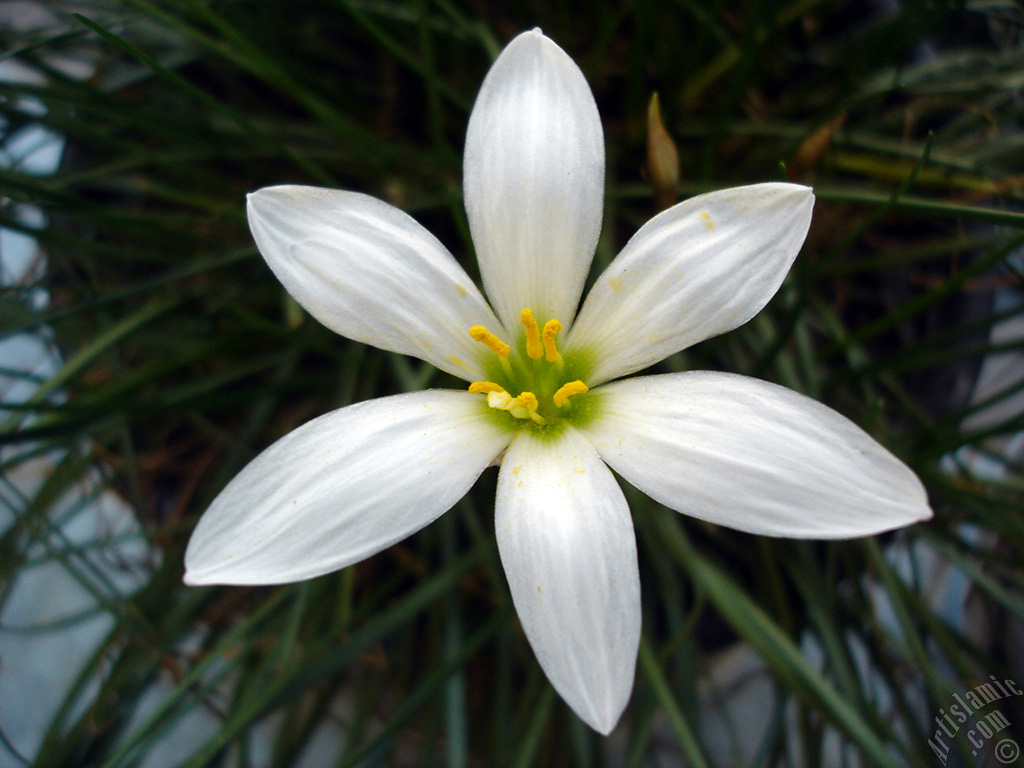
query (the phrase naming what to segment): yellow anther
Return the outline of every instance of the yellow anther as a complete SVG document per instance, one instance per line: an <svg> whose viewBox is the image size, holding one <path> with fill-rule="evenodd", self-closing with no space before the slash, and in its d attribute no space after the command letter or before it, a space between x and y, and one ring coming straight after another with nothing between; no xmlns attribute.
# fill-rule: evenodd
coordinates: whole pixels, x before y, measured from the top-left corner
<svg viewBox="0 0 1024 768"><path fill-rule="evenodd" d="M528 308L521 311L520 319L526 330L526 347L527 355L532 359L538 359L542 356L543 352L539 328L531 310Z"/></svg>
<svg viewBox="0 0 1024 768"><path fill-rule="evenodd" d="M519 405L531 412L535 412L539 405L538 401L534 393L528 391L520 393L517 399Z"/></svg>
<svg viewBox="0 0 1024 768"><path fill-rule="evenodd" d="M516 418L525 420L529 419L544 425L547 421L537 413L539 403L535 394L529 391L523 392L514 398L500 386L491 382L475 382L470 385L470 393L487 393L487 406L500 410L506 411Z"/></svg>
<svg viewBox="0 0 1024 768"><path fill-rule="evenodd" d="M497 392L503 392L505 391L503 387L495 383L486 381L480 381L478 382L472 382L469 386L468 393L475 394Z"/></svg>
<svg viewBox="0 0 1024 768"><path fill-rule="evenodd" d="M531 419L540 424L545 424L546 420L536 412L539 405L538 401L534 393L525 391L509 403L507 410L515 417L521 419Z"/></svg>
<svg viewBox="0 0 1024 768"><path fill-rule="evenodd" d="M546 361L551 362L556 362L561 359L556 347L555 338L558 333L562 328L561 323L556 319L550 319L544 326L542 335Z"/></svg>
<svg viewBox="0 0 1024 768"><path fill-rule="evenodd" d="M570 396L586 393L589 389L582 381L577 380L565 384L557 390L553 396L553 400L556 407L561 408L567 401Z"/></svg>
<svg viewBox="0 0 1024 768"><path fill-rule="evenodd" d="M507 358L510 354L511 349L508 345L486 329L485 327L477 325L470 328L469 333L472 338L484 344L497 355L503 358Z"/></svg>

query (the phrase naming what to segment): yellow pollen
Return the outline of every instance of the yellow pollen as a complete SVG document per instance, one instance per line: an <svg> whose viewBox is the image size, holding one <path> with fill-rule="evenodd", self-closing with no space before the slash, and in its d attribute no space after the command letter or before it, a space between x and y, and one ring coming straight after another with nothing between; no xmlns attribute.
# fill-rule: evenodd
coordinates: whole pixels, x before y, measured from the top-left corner
<svg viewBox="0 0 1024 768"><path fill-rule="evenodd" d="M510 354L511 350L508 344L502 341L484 327L478 325L470 328L469 333L473 339L484 344L497 355L503 358L507 358Z"/></svg>
<svg viewBox="0 0 1024 768"><path fill-rule="evenodd" d="M543 352L539 328L531 310L528 308L521 311L520 319L526 330L526 347L527 355L532 359L538 359L542 356Z"/></svg>
<svg viewBox="0 0 1024 768"><path fill-rule="evenodd" d="M550 319L544 326L542 335L545 354L545 358L547 362L558 362L561 358L556 348L555 337L562 328L561 323L556 319Z"/></svg>
<svg viewBox="0 0 1024 768"><path fill-rule="evenodd" d="M557 390L553 396L553 400L556 407L560 408L564 406L570 396L586 393L589 389L582 381L577 380L565 384Z"/></svg>
<svg viewBox="0 0 1024 768"><path fill-rule="evenodd" d="M503 392L505 391L503 387L495 383L486 381L481 381L477 382L472 382L469 386L468 390L470 394L475 394L497 392Z"/></svg>

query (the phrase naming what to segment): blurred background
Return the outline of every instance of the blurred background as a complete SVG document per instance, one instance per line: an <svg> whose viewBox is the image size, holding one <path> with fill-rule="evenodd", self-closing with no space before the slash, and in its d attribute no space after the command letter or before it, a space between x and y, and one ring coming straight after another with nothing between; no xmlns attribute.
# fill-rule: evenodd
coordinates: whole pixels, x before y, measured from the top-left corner
<svg viewBox="0 0 1024 768"><path fill-rule="evenodd" d="M0 2L0 468L0 766L860 766L1023 765L1024 696L1001 696L960 723L946 717L957 700L990 680L1024 682L1024 303L1024 95L1024 6L1017 0L699 0L492 3L479 0L105 0L74 2ZM288 297L257 254L245 224L244 194L267 184L304 183L368 192L411 212L479 278L461 200L461 153L469 111L489 64L511 37L537 25L583 68L601 111L608 153L605 220L594 275L646 219L675 200L715 188L782 179L813 185L818 200L808 241L780 293L750 324L665 360L655 370L717 369L760 377L811 395L853 419L922 476L937 516L928 523L874 539L824 543L762 539L685 518L626 488L640 546L644 630L633 700L609 739L588 730L552 691L518 626L493 539L494 472L436 524L363 563L306 583L266 588L184 588L182 554L193 524L222 486L264 446L312 417L358 400L415 389L464 385L422 363L344 340L314 322Z"/></svg>

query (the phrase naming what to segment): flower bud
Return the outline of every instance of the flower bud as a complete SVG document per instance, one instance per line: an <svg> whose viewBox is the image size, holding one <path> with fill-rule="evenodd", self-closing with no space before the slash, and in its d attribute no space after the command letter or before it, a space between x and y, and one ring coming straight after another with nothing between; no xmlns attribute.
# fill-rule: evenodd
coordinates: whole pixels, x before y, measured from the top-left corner
<svg viewBox="0 0 1024 768"><path fill-rule="evenodd" d="M661 117L658 95L655 91L650 101L648 112L647 163L649 176L655 195L656 202L659 209L665 209L672 206L677 200L677 188L679 180L679 166L678 153L674 143L664 126Z"/></svg>

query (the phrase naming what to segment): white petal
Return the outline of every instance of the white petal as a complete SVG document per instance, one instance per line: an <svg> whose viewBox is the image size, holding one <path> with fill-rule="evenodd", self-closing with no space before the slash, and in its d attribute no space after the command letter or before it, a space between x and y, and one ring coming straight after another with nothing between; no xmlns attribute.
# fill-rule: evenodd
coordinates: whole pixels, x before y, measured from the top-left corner
<svg viewBox="0 0 1024 768"><path fill-rule="evenodd" d="M496 509L496 533L500 554L521 623L541 666L556 690L577 714L594 729L605 734L613 729L630 697L641 625L639 581L634 533L627 504L617 482L586 439L570 427L556 439L540 439L526 431L512 441L500 468Z"/></svg>
<svg viewBox="0 0 1024 768"><path fill-rule="evenodd" d="M587 383L591 386L641 369L695 343L740 326L760 311L776 292L801 247L809 226L814 199L811 189L793 184L768 183L713 192L692 198L656 216L637 232L592 288L567 339L566 350L590 350L597 367Z"/></svg>
<svg viewBox="0 0 1024 768"><path fill-rule="evenodd" d="M733 374L699 371L689 373L635 378L602 386L601 414L582 431L595 443L601 456L617 473L662 504L698 518L751 533L782 537L836 539L872 535L932 517L923 485L912 471L847 418L817 402L780 386Z"/></svg>
<svg viewBox="0 0 1024 768"><path fill-rule="evenodd" d="M487 295L507 328L518 328L520 310L530 308L541 323L556 317L567 327L576 309L599 236L603 203L604 167L604 141L596 105L584 76L572 60L553 42L536 30L521 34L508 45L488 73L472 111L467 132L464 169L464 194L471 230Z"/></svg>
<svg viewBox="0 0 1024 768"><path fill-rule="evenodd" d="M478 359L484 349L467 334L473 325L497 326L496 319L474 283L439 241L407 214L380 200L357 193L312 187L287 185L264 188L248 196L248 220L258 248L272 270L291 295L322 324L343 336L392 351L416 356L468 381L483 378Z"/></svg>
<svg viewBox="0 0 1024 768"><path fill-rule="evenodd" d="M298 428L269 447L241 471L216 498L195 528L186 553L186 584L271 584L295 581L324 574L362 560L426 526L456 503L509 440L509 433L494 425L479 397L456 391L424 391L367 401L328 413Z"/></svg>

